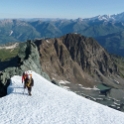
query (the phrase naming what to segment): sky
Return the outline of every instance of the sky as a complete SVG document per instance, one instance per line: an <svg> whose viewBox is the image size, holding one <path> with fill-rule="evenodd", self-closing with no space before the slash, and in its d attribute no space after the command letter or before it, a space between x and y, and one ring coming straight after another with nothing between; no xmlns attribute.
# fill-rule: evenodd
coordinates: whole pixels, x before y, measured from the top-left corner
<svg viewBox="0 0 124 124"><path fill-rule="evenodd" d="M124 2L124 0L0 0L0 18L64 18L71 19L82 18L86 18L95 17L93 16L108 14L106 15L117 14L124 12L124 6L123 8Z"/></svg>
<svg viewBox="0 0 124 124"><path fill-rule="evenodd" d="M34 85L32 89L32 96L27 95L27 91L26 89L24 94L24 92L23 85L21 81L21 76L13 76L11 79L12 83L11 84L8 88L8 95L4 97L0 98L0 124L124 124L124 113L108 107L95 102L87 99L72 92L64 89L60 87L53 84L38 74L32 71L32 76L34 80Z"/></svg>

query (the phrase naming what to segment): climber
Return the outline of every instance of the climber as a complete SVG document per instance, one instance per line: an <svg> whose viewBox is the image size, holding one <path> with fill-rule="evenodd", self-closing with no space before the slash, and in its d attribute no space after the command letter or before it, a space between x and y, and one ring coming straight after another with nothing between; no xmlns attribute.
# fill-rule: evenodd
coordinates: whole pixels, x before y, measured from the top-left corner
<svg viewBox="0 0 124 124"><path fill-rule="evenodd" d="M34 81L32 77L32 74L30 73L25 72L22 77L22 84L24 80L24 91L26 87L28 89L28 93L31 97L31 92L33 84L34 86Z"/></svg>
<svg viewBox="0 0 124 124"><path fill-rule="evenodd" d="M25 81L28 75L29 74L25 71L24 73L23 71L22 80L22 84L24 82L25 85Z"/></svg>

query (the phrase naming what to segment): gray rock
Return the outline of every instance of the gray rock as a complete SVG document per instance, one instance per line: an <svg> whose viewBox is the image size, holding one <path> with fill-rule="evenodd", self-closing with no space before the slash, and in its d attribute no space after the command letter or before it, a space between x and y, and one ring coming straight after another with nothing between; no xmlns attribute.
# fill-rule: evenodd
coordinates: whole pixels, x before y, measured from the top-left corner
<svg viewBox="0 0 124 124"><path fill-rule="evenodd" d="M110 97L114 98L118 100L122 100L124 98L121 96L124 96L124 90L122 89L116 89L112 88L108 93L107 95Z"/></svg>

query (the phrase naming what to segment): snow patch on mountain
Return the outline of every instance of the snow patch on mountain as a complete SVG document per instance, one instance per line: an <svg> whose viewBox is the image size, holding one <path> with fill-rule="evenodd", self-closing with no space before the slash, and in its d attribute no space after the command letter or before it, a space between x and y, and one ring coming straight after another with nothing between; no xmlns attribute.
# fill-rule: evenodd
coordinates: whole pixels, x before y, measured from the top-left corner
<svg viewBox="0 0 124 124"><path fill-rule="evenodd" d="M62 84L70 84L70 82L65 80L60 80L59 83Z"/></svg>
<svg viewBox="0 0 124 124"><path fill-rule="evenodd" d="M46 40L47 43L50 43L49 40Z"/></svg>
<svg viewBox="0 0 124 124"><path fill-rule="evenodd" d="M6 46L0 46L0 49L12 49L16 48L19 44L20 43L14 43L14 44Z"/></svg>
<svg viewBox="0 0 124 124"><path fill-rule="evenodd" d="M9 35L10 37L13 33L13 31L11 30Z"/></svg>

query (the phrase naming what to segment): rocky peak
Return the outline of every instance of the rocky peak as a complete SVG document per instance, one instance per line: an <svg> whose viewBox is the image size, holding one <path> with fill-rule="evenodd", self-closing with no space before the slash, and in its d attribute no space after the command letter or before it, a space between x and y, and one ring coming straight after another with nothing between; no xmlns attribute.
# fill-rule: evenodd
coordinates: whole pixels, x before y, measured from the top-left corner
<svg viewBox="0 0 124 124"><path fill-rule="evenodd" d="M103 83L109 86L116 87L122 87L123 83L122 79L119 85L114 82L114 81L118 74L118 69L116 65L112 60L112 59L109 54L105 51L105 49L100 46L93 38L88 38L79 34L68 34L64 36L59 38L48 39L36 40L35 43L37 46L40 54L40 58L42 69L50 75L50 77L59 80L66 80L73 83L74 84L82 84L83 86L90 87L94 87L96 84Z"/></svg>
<svg viewBox="0 0 124 124"><path fill-rule="evenodd" d="M104 75L109 75L115 73L117 73L117 69L118 70L116 66L112 61L110 55L106 52L104 48L103 48L92 38L87 38L78 34L67 34L66 36L62 37L62 40L64 44L65 44L68 49L73 60L77 62L82 68L84 70L90 73L94 73L94 71L98 70Z"/></svg>

